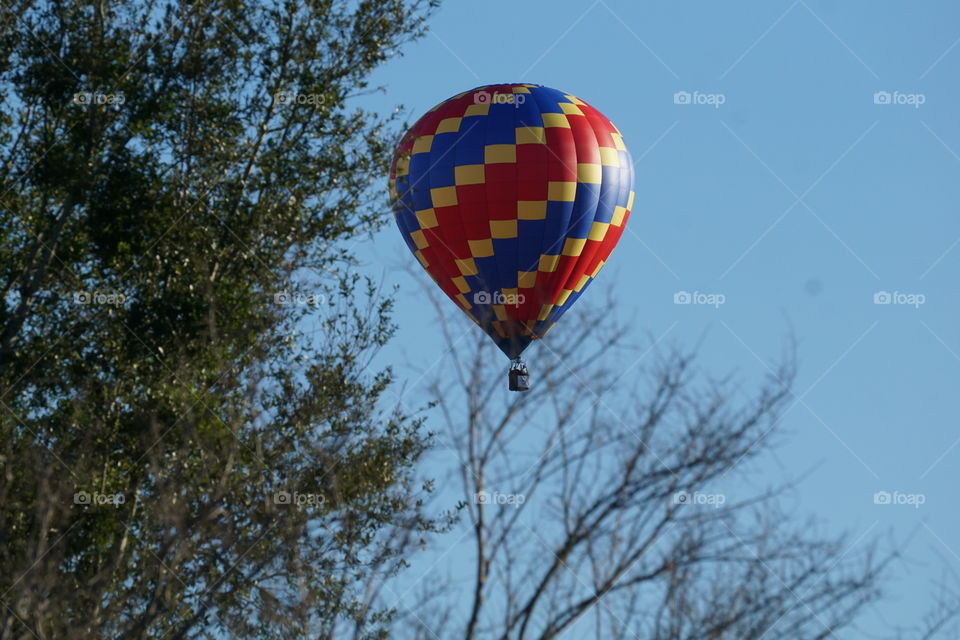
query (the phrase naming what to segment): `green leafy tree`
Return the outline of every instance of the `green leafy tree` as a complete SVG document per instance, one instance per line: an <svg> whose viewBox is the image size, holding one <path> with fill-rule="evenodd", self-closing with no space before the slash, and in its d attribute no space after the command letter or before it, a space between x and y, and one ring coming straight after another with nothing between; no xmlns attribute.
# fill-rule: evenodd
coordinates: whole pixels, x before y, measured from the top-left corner
<svg viewBox="0 0 960 640"><path fill-rule="evenodd" d="M392 121L347 106L350 97L366 91L370 72L421 32L434 1L234 0L9 0L0 7L0 591L0 638L381 637L392 612L370 606L365 583L403 567L403 551L438 524L423 515L412 470L428 442L415 418L382 410L390 371L366 373L369 357L390 336L389 301L351 272L350 244L376 228L383 207L382 178L395 133ZM316 330L304 336L306 314L319 319Z"/></svg>

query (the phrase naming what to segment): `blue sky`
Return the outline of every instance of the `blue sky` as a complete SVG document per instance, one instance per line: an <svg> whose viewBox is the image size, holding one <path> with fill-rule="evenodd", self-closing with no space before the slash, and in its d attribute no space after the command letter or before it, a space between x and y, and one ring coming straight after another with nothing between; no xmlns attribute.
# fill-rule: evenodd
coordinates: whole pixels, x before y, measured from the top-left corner
<svg viewBox="0 0 960 640"><path fill-rule="evenodd" d="M402 104L411 121L443 99L480 84L529 81L556 87L591 102L618 126L635 161L637 197L627 231L601 275L578 305L603 304L605 288L615 290L638 335L666 336L690 347L702 338L701 365L718 374L732 370L758 380L792 331L799 341L799 400L783 420L790 435L766 469L771 481L812 471L799 484L796 507L861 540L890 534L910 562L896 565L891 598L858 623L862 631L843 633L844 638L862 638L918 619L944 566L960 573L960 430L955 407L960 378L960 305L956 289L960 267L960 122L956 117L960 94L960 5L947 1L772 0L718 3L699 0L641 3L623 1L491 0L477 3L448 2L431 22L431 32L374 75L387 91L363 102L384 112ZM443 346L436 338L431 310L416 302L416 282L389 267L412 259L392 225L363 247L368 271L401 287L396 316L401 331L381 357L412 383L427 366L442 366ZM882 491L924 495L922 506L874 504L874 493ZM676 292L723 294L722 306L673 304ZM705 104L676 104L675 93L684 91ZM525 356L535 362L536 345Z"/></svg>

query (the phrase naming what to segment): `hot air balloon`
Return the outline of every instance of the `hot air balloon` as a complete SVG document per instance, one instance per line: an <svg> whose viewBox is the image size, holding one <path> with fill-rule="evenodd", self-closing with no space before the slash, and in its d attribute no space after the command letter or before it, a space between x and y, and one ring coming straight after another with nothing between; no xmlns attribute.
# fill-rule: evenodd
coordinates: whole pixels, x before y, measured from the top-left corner
<svg viewBox="0 0 960 640"><path fill-rule="evenodd" d="M390 170L391 199L396 222L411 252L448 297L494 340L511 361L510 390L528 390L528 373L520 355L531 342L546 335L595 278L621 236L634 201L632 161L618 129L596 109L571 94L536 84L501 84L478 87L445 100L421 117L401 139Z"/></svg>

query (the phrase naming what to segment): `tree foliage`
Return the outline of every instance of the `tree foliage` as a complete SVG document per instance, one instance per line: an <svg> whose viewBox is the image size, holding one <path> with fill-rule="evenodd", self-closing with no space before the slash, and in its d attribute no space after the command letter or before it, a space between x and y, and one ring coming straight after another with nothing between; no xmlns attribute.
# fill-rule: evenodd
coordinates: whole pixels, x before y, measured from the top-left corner
<svg viewBox="0 0 960 640"><path fill-rule="evenodd" d="M376 636L390 612L371 610L360 585L367 574L401 566L400 550L433 526L412 496L411 468L427 444L415 419L380 412L379 396L391 382L390 371L367 373L370 354L390 336L389 302L350 272L350 244L377 226L381 184L395 132L391 120L347 106L350 98L366 90L370 72L421 32L432 2L301 0L11 0L0 7L0 475L0 637L77 638L285 637L328 634L345 625L362 637ZM315 332L302 336L307 316L319 319Z"/></svg>

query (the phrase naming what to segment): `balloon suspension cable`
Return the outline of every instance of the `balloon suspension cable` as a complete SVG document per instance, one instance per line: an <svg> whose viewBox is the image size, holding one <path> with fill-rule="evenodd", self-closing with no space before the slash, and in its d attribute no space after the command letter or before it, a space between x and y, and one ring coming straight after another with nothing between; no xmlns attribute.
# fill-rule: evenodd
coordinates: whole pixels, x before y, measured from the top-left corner
<svg viewBox="0 0 960 640"><path fill-rule="evenodd" d="M508 374L509 384L510 391L525 391L529 390L529 373L526 365L519 356L511 360L511 366Z"/></svg>

